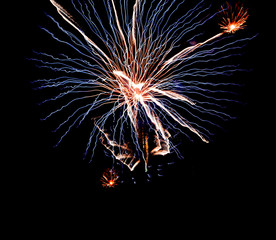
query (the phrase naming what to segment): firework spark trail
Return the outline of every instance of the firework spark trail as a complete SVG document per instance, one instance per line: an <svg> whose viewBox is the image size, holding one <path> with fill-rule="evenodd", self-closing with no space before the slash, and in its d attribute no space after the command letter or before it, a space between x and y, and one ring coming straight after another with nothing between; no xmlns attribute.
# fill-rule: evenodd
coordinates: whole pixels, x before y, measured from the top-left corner
<svg viewBox="0 0 276 240"><path fill-rule="evenodd" d="M175 22L170 23L174 13L184 5L185 1L152 1L147 11L146 1L136 0L133 6L133 13L129 14L127 0L119 1L120 8L117 7L118 1L110 0L104 0L108 22L107 27L101 19L92 0L85 2L71 0L74 8L87 24L97 41L90 38L74 19L72 15L54 0L50 0L60 15L83 39L65 29L52 17L48 16L69 40L62 40L53 33L43 27L55 40L68 46L81 56L78 58L71 58L63 53L57 57L44 53L36 53L48 60L34 59L39 65L68 75L50 79L39 80L40 88L55 88L60 87L65 90L57 96L44 101L44 103L70 97L72 99L43 119L47 119L66 109L78 106L56 129L56 131L68 126L58 142L57 146L74 126L79 126L94 111L106 105L110 106L108 111L98 118L94 118L95 126L90 134L85 155L91 150L92 159L97 143L97 139L112 153L114 157L133 170L143 159L147 170L147 163L139 143L139 121L143 120L155 135L156 147L150 152L154 155L164 155L170 153L173 146L169 129L175 128L172 121L187 129L196 135L203 141L207 143L210 132L200 123L216 124L201 117L198 113L216 117L224 120L232 117L222 111L223 103L232 99L215 97L219 93L230 93L216 88L236 85L229 83L216 83L186 79L190 77L205 77L217 75L229 75L236 71L243 70L233 64L217 65L220 61L225 60L234 55L239 55L238 51L250 38L233 40L229 34L243 28L248 16L247 10L242 7L232 8L229 4L220 11L223 16L220 25L222 32L218 33L204 41L200 42L179 50L185 36L192 40L203 34L198 33L192 37L188 34L195 32L204 24L215 17L217 13L205 18L206 14L210 6L205 7L204 0L200 1ZM135 150L126 143L124 128L131 129L130 136L133 142ZM198 122L193 123L182 116L176 109L181 109ZM107 134L107 127L113 120L113 130ZM216 66L203 67L209 63L216 63ZM201 101L192 98L192 96L207 100ZM176 128L186 135L181 129Z"/></svg>

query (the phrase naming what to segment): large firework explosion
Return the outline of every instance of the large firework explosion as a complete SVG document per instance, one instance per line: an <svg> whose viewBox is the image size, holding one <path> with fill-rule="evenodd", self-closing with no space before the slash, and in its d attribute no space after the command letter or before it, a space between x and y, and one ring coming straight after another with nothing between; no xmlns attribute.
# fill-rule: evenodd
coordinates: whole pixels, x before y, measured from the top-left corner
<svg viewBox="0 0 276 240"><path fill-rule="evenodd" d="M57 37L55 33L42 27L54 39L70 48L74 54L70 56L63 53L56 55L39 52L40 58L34 60L41 66L52 70L60 75L55 78L38 80L41 89L61 89L57 96L47 99L42 103L61 101L62 105L47 115L44 119L53 118L64 111L71 112L58 126L55 131L63 131L57 146L72 129L87 120L94 126L88 138L85 156L92 160L97 144L101 143L114 160L128 167L133 172L137 166L143 164L147 173L151 155L166 155L174 151L181 158L181 153L173 142L173 137L179 133L190 139L197 138L206 143L210 141L209 136L212 134L209 129L219 125L212 119L224 120L231 119L230 115L224 112L224 105L232 101L231 92L223 89L237 85L233 83L205 81L211 76L230 75L234 72L243 70L229 61L231 57L240 55L239 51L250 38L233 39L234 32L244 28L248 15L247 9L240 4L233 6L227 3L219 8L217 12L209 13L210 6L203 1L198 1L180 17L174 18L175 14L185 8L186 0L158 1L134 0L103 0L104 11L100 14L92 0L83 1L72 0L73 13L63 7L58 1L50 0L60 16L55 18L48 16L65 38ZM219 32L212 35L201 31L212 19L220 19L218 25L213 28ZM110 186L106 174L102 176L106 182L105 186ZM61 20L68 25L60 24ZM209 35L205 40L203 35Z"/></svg>

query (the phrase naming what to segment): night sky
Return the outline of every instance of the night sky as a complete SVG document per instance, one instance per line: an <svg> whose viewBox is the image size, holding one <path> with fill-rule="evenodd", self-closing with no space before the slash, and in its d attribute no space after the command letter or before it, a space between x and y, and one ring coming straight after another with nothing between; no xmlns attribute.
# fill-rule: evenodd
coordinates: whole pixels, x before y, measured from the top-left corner
<svg viewBox="0 0 276 240"><path fill-rule="evenodd" d="M44 11L62 22L54 7L47 1L27 1L20 11L19 28L24 28L17 43L22 51L21 57L23 70L15 80L20 98L17 104L15 121L19 128L13 138L13 147L16 157L16 170L20 179L18 183L22 192L40 197L67 198L78 196L84 198L101 194L116 193L122 194L135 193L144 196L155 193L164 196L183 197L215 195L234 196L245 196L260 187L260 181L263 174L263 141L267 141L264 136L264 130L268 126L260 126L261 119L264 113L263 104L258 97L262 88L259 83L263 78L260 60L262 52L259 47L263 38L259 20L262 10L251 1L245 1L245 6L249 8L250 17L247 23L248 26L246 30L248 36L259 34L256 38L248 42L247 46L243 49L242 66L253 70L249 72L238 72L228 78L227 81L242 82L243 86L239 90L239 97L243 104L237 105L233 111L238 118L224 123L223 130L218 130L211 143L205 144L200 142L190 143L186 141L180 146L184 160L171 159L176 155L169 157L175 164L164 167L164 177L154 177L150 183L145 183L139 172L135 173L137 181L136 185L122 184L113 190L106 190L101 187L99 179L106 166L98 159L105 159L101 146L96 152L95 163L89 164L86 160L82 160L88 138L85 132L90 130L88 122L78 129L74 129L57 148L52 147L57 143L59 135L51 131L59 124L53 119L45 121L39 120L47 113L54 109L37 104L47 98L46 91L34 90L35 85L30 82L45 77L54 77L54 73L35 67L35 63L26 59L34 57L32 51L40 51L45 52L49 49L58 46L39 26L52 30ZM56 52L62 52L62 45ZM11 151L11 156L15 155ZM19 74L15 72L11 74Z"/></svg>

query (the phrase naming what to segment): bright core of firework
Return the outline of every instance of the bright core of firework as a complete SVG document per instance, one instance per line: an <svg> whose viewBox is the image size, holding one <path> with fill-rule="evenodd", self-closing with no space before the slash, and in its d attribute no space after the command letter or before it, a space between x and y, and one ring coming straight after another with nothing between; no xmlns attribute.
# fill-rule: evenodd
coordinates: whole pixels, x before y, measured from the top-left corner
<svg viewBox="0 0 276 240"><path fill-rule="evenodd" d="M87 145L86 154L91 147L93 136L95 140L95 147L98 140L102 143L115 159L123 163L132 171L143 160L147 171L147 161L140 143L140 138L141 121L153 133L155 146L150 152L153 155L165 155L176 149L171 142L171 129L176 125L188 130L204 142L208 143L207 130L195 123L191 123L176 110L182 108L181 104L190 109L187 114L203 122L211 123L196 116L192 111L204 113L224 119L230 116L220 111L203 107L206 105L220 108L219 101L229 101L205 95L215 90L207 90L208 85L214 88L227 84L215 84L196 81L186 81L185 76L200 77L223 74L229 74L238 68L234 65L218 66L207 68L194 67L196 63L218 62L222 58L230 57L230 53L224 57L219 56L235 48L234 42L217 47L212 46L226 33L234 33L238 30L243 28L248 16L247 10L237 4L234 9L229 4L219 12L223 14L220 26L222 31L203 41L181 49L179 48L182 37L189 34L209 20L213 18L216 14L206 19L206 13L208 7L203 8L204 0L202 0L173 24L168 23L173 14L186 1L152 1L148 11L145 7L146 1L135 0L131 15L129 11L128 1L104 0L109 25L107 30L95 8L93 1L83 2L71 0L75 8L88 25L93 34L88 35L75 20L72 15L54 0L50 0L62 18L81 36L81 41L77 36L61 27L57 21L50 17L63 33L69 38L71 42L61 40L48 30L44 29L56 40L70 47L79 54L82 58L71 58L65 55L58 57L43 53L39 53L55 62L39 61L55 71L67 72L66 74L83 74L83 78L64 76L49 80L39 80L45 84L43 88L52 87L63 87L66 91L47 101L54 101L63 97L75 94L72 100L47 116L46 119L68 107L73 106L78 102L93 99L93 101L79 106L57 129L61 129L65 125L72 122L68 129L62 136L58 144L74 125L81 124L91 112L105 105L110 106L110 110L98 117L94 118L95 124ZM111 187L115 184L116 178L114 172L110 171L102 177L105 185ZM188 95L194 93L212 100L216 103L205 102L201 105ZM125 137L126 125L130 131L130 137ZM206 45L214 50L203 50ZM93 35L97 37L98 41L91 39ZM115 5L120 3L120 9ZM134 142L129 144L129 139ZM92 20L92 14L96 20ZM108 125L111 121L113 126Z"/></svg>

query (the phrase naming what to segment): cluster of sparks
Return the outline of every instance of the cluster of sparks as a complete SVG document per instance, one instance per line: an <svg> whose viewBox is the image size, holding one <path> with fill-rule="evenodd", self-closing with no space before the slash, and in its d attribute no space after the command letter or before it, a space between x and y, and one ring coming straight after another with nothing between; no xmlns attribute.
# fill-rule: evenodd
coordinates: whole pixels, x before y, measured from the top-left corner
<svg viewBox="0 0 276 240"><path fill-rule="evenodd" d="M113 188L119 183L117 183L118 181L118 177L119 179L118 173L113 169L107 169L103 174L101 178L102 186L108 188Z"/></svg>
<svg viewBox="0 0 276 240"><path fill-rule="evenodd" d="M244 29L246 20L247 20L249 16L248 14L248 10L243 7L236 4L235 8L234 10L231 4L230 6L228 2L226 10L223 9L223 14L224 16L222 21L220 24L222 30L227 33L234 33L239 30L242 29Z"/></svg>
<svg viewBox="0 0 276 240"><path fill-rule="evenodd" d="M42 84L41 88L60 87L66 90L57 96L46 101L53 101L71 95L72 99L45 118L46 119L82 101L69 117L57 127L57 131L69 123L69 126L60 139L59 143L74 125L79 125L89 116L91 112L104 106L110 109L100 116L94 118L94 127L90 135L85 154L90 150L94 151L98 140L102 143L115 159L127 166L132 171L143 160L147 172L148 157L143 151L141 144L140 121L147 125L154 138L155 147L149 151L153 155L167 155L174 147L171 138L170 129L175 128L176 124L198 136L204 142L209 142L205 129L198 124L189 122L177 109L189 109L190 115L195 116L191 111L197 111L221 118L231 117L220 111L202 107L206 105L219 107L217 101L224 101L209 96L215 103L206 102L203 104L189 97L189 92L208 97L208 93L213 93L206 88L210 86L216 87L228 84L208 83L193 80L189 81L184 78L191 76L199 77L228 74L238 70L236 66L230 65L207 68L195 68L194 64L210 62L217 62L221 59L231 57L227 52L241 47L236 47L234 43L241 43L249 39L244 39L233 41L216 48L216 43L224 36L243 28L248 16L247 9L238 5L234 7L228 4L219 11L222 19L219 24L222 31L204 41L192 44L182 49L179 46L184 36L189 34L217 15L217 13L207 18L202 17L208 9L202 0L174 23L170 23L173 13L183 5L185 1L168 0L151 1L149 8L145 9L146 0L134 0L133 13L129 14L129 0L104 0L109 25L105 28L92 0L82 3L77 0L72 2L78 13L82 17L97 40L93 40L87 32L83 30L70 13L54 0L50 0L60 15L73 29L77 31L77 35L64 29L54 18L50 17L62 32L68 37L71 41L62 40L48 30L44 29L56 40L72 48L82 58L71 58L63 54L57 57L44 53L39 54L54 61L37 60L44 66L67 74L53 79L39 80ZM109 170L102 177L103 186L114 187L118 176L114 171ZM126 136L126 128L130 130L128 140ZM226 57L221 57L222 53L226 53ZM207 121L196 117L201 121Z"/></svg>

